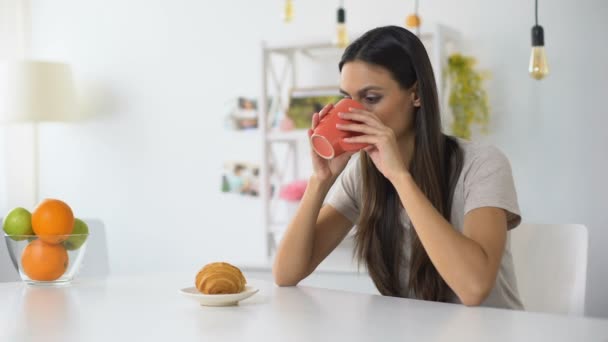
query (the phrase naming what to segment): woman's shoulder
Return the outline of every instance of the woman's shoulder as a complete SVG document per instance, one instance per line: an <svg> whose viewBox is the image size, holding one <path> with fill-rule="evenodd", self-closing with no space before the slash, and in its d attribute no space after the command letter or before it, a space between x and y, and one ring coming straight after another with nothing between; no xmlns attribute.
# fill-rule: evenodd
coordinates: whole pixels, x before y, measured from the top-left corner
<svg viewBox="0 0 608 342"><path fill-rule="evenodd" d="M510 163L505 153L496 146L484 142L474 141L469 141L461 139L456 139L463 152L463 171L478 167L493 165L504 167L510 167Z"/></svg>
<svg viewBox="0 0 608 342"><path fill-rule="evenodd" d="M520 214L512 171L509 161L506 156L501 150L494 146L487 143L462 141L458 140L464 155L464 161L460 181L463 187L465 214L473 209L481 207L497 207L507 210L508 228L511 229L518 225L521 220Z"/></svg>

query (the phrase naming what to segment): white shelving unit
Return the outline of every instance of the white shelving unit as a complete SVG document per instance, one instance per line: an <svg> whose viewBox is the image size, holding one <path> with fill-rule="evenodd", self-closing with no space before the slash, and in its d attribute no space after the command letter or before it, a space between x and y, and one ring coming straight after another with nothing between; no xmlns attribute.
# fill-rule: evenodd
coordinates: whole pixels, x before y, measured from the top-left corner
<svg viewBox="0 0 608 342"><path fill-rule="evenodd" d="M301 141L307 139L307 131L298 129L298 130L283 132L279 131L275 132L271 132L266 135L266 140L269 142L280 142Z"/></svg>
<svg viewBox="0 0 608 342"><path fill-rule="evenodd" d="M287 45L272 46L262 43L262 83L260 128L262 133L262 161L260 171L261 198L263 202L263 224L266 229L267 252L270 259L278 240L287 225L289 218L285 214L285 210L281 210L281 201L278 197L281 187L291 181L304 176L300 175L299 158L299 145L306 145L307 137L307 131L303 129L283 132L271 127L273 123L271 119L277 110L285 110L288 104L290 90L302 86L299 74L299 62L303 61L315 63L328 63L328 60L338 60L343 50L338 48L330 42L314 42L309 44ZM269 108L270 99L273 105ZM336 81L338 75L336 70Z"/></svg>
<svg viewBox="0 0 608 342"><path fill-rule="evenodd" d="M300 82L301 76L311 76L299 68L299 63L333 63L335 71L334 85L337 85L339 78L337 63L344 50L328 42L315 42L317 43L272 46L262 43L262 83L260 128L262 136L261 191L260 195L263 202L264 218L268 257L271 258L274 250L290 218L282 215L278 193L283 185L298 178L308 176L299 174L299 153L308 151L299 151L299 144L307 147L307 130L298 130L285 132L277 131L272 125L275 112L278 107L284 112L287 107L290 89L304 87ZM460 35L455 31L443 25L435 25L431 31L424 31L419 35L426 48L434 68L440 99L445 86L443 71L448 55L456 50L461 42ZM352 238L348 237L343 245L352 247ZM274 108L268 108L271 99ZM314 86L327 86L321 83Z"/></svg>

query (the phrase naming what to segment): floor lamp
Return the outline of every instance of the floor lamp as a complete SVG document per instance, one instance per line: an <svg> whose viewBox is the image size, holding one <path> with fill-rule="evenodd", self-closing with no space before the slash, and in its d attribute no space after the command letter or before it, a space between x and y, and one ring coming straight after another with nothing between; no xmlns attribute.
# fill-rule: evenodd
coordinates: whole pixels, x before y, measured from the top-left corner
<svg viewBox="0 0 608 342"><path fill-rule="evenodd" d="M30 122L33 126L33 176L34 206L39 202L39 138L38 125L43 122L55 122L70 121L77 118L76 94L71 71L69 65L63 63L31 60L22 60L6 63L2 75L2 85L0 89L0 122L8 124L22 122Z"/></svg>

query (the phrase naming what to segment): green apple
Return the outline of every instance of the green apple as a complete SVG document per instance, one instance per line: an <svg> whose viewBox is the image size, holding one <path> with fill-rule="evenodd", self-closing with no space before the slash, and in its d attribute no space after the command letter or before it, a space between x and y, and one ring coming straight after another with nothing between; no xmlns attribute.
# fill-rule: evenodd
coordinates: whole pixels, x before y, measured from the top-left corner
<svg viewBox="0 0 608 342"><path fill-rule="evenodd" d="M89 234L89 230L87 224L83 221L75 217L73 230L69 238L63 242L64 247L68 250L76 250L80 248L86 240Z"/></svg>
<svg viewBox="0 0 608 342"><path fill-rule="evenodd" d="M27 237L20 235L34 235L31 222L31 213L27 210L21 207L17 207L10 211L4 220L3 225L4 232L12 238L13 240L18 241L25 240Z"/></svg>

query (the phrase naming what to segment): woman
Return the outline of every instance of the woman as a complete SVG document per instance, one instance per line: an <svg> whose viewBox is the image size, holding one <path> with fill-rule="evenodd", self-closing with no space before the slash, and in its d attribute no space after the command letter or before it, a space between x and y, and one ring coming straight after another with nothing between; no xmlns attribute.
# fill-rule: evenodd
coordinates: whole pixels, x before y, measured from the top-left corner
<svg viewBox="0 0 608 342"><path fill-rule="evenodd" d="M358 161L346 165L353 154L344 154L328 162L313 153L313 173L299 208L278 249L273 269L274 281L281 286L295 285L310 274L356 224L356 256L364 263L380 294L428 300L519 309L523 308L517 292L512 261L507 242L507 230L517 226L521 220L509 162L500 151L492 147L455 139L442 133L436 86L429 58L420 40L404 28L390 26L373 29L351 44L345 51L339 66L341 74L341 90L343 94L364 104L365 110L352 109L339 115L354 122L337 128L342 130L363 133L344 142L370 144L358 154ZM313 116L312 128L332 107L328 105ZM325 196L341 173L332 195L324 206Z"/></svg>

